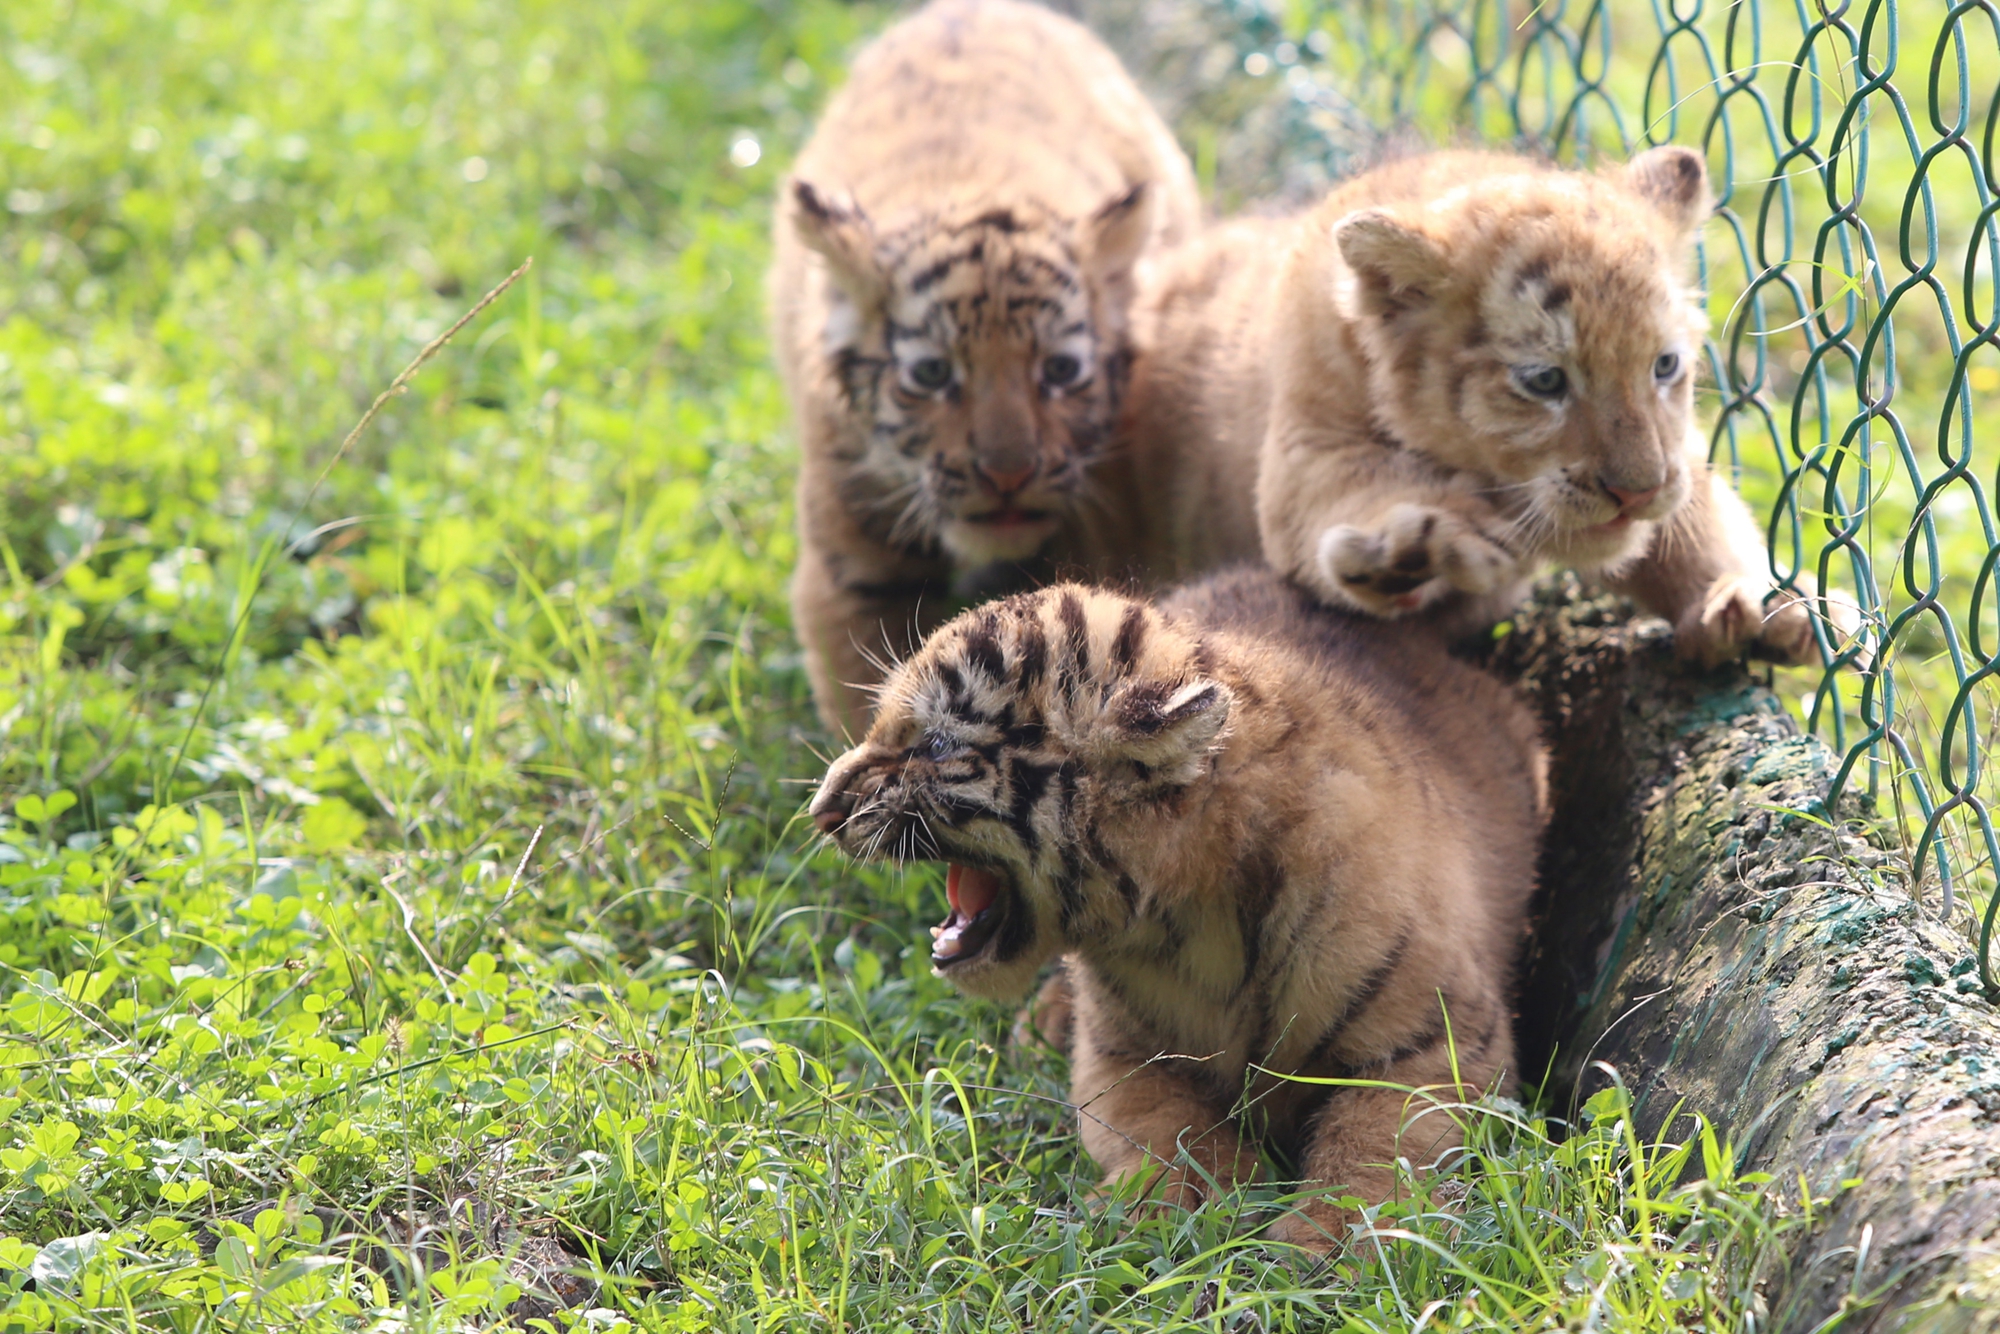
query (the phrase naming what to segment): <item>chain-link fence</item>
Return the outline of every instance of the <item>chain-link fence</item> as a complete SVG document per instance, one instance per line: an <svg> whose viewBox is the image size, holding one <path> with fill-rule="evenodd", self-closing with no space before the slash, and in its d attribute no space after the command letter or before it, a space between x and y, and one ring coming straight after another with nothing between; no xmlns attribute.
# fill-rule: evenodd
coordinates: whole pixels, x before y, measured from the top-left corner
<svg viewBox="0 0 2000 1334"><path fill-rule="evenodd" d="M1907 832L1926 906L1978 933L1983 981L1996 990L1992 942L2000 850L1989 809L2000 789L1989 751L2000 739L2000 540L1988 492L2000 431L2000 259L1995 142L2000 132L2000 4L1992 0L1547 0L1207 0L1103 1L1090 17L1131 35L1157 86L1184 91L1173 111L1225 210L1266 195L1307 195L1395 141L1516 145L1574 163L1621 157L1648 145L1675 141L1705 150L1719 203L1701 254L1712 322L1702 407L1713 455L1764 516L1775 575L1849 590L1869 615L1860 643L1822 643L1824 668L1778 672L1775 682L1808 726L1837 751L1836 791L1866 793Z"/></svg>

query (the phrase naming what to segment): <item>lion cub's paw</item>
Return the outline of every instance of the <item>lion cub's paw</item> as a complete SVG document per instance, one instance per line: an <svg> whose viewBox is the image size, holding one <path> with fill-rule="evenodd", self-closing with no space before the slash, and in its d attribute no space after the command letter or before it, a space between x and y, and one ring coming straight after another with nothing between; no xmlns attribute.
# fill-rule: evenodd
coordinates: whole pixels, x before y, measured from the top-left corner
<svg viewBox="0 0 2000 1334"><path fill-rule="evenodd" d="M1776 590L1760 576L1728 573L1716 579L1701 602L1690 608L1676 628L1676 651L1682 658L1710 667L1748 654L1786 665L1804 665L1819 662L1818 644L1814 634L1815 604L1823 605L1827 632L1837 649L1846 646L1861 631L1862 613L1852 598L1835 589L1825 594L1822 602L1789 590Z"/></svg>
<svg viewBox="0 0 2000 1334"><path fill-rule="evenodd" d="M1464 515L1444 508L1407 503L1396 505L1371 527L1343 524L1329 527L1321 537L1318 552L1319 567L1328 586L1347 602L1374 615L1391 617L1422 609L1454 591L1477 595L1491 594L1521 575L1516 556L1480 532Z"/></svg>

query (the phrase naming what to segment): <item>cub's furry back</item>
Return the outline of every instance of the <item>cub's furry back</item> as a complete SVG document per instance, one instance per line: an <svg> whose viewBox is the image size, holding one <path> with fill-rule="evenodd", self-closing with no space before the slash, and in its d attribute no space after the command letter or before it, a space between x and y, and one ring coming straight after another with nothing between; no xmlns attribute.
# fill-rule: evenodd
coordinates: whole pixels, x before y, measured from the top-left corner
<svg viewBox="0 0 2000 1334"><path fill-rule="evenodd" d="M1430 630L1329 611L1265 570L1221 574L1152 604L1072 584L1020 595L963 614L888 677L868 736L833 764L810 807L818 827L854 855L946 862L949 916L934 932L933 963L960 990L999 998L1023 995L1049 960L1066 954L1075 995L1071 1069L1082 1137L1110 1184L1154 1166L1166 1201L1191 1206L1202 1198L1204 1172L1228 1185L1256 1174L1259 1141L1290 1152L1309 1181L1381 1199L1393 1188L1392 1161L1429 1162L1458 1139L1450 1117L1399 1091L1289 1082L1284 1076L1371 1078L1453 1100L1513 1080L1509 985L1544 821L1544 758L1530 713L1504 684L1450 657ZM1279 1235L1322 1249L1340 1236L1344 1215L1323 1197L1277 1224Z"/></svg>
<svg viewBox="0 0 2000 1334"><path fill-rule="evenodd" d="M977 591L1014 563L1039 556L1094 565L1136 552L1120 485L1103 475L1129 359L1128 312L1136 277L1152 252L1195 233L1200 209L1190 167L1167 129L1109 51L1078 24L1021 0L935 0L871 44L830 103L780 195L770 285L776 354L795 409L802 453L798 510L801 548L793 586L794 613L820 709L830 724L860 731L881 660L906 652L954 590ZM1256 547L1245 481L1240 546Z"/></svg>

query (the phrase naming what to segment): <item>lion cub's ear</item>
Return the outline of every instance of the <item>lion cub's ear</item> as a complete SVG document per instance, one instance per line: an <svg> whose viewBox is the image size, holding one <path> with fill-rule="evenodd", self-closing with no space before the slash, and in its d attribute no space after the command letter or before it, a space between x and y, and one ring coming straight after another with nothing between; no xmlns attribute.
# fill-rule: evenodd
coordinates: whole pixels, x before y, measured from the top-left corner
<svg viewBox="0 0 2000 1334"><path fill-rule="evenodd" d="M826 259L836 281L855 300L867 303L881 296L885 282L876 254L876 237L868 217L854 201L837 199L804 180L794 180L790 190L790 222L802 242Z"/></svg>
<svg viewBox="0 0 2000 1334"><path fill-rule="evenodd" d="M1140 680L1118 686L1107 700L1089 739L1093 760L1139 764L1148 768L1151 782L1192 783L1202 772L1204 759L1225 726L1234 700L1228 688L1214 679L1198 677L1184 683Z"/></svg>
<svg viewBox="0 0 2000 1334"><path fill-rule="evenodd" d="M1348 214L1333 224L1332 234L1354 278L1363 307L1369 314L1389 314L1429 300L1448 273L1448 258L1429 236L1383 210L1371 209Z"/></svg>
<svg viewBox="0 0 2000 1334"><path fill-rule="evenodd" d="M1118 281L1127 275L1143 250L1150 236L1153 218L1152 193L1143 181L1113 197L1100 206L1082 223L1081 240L1086 262L1094 277L1101 283Z"/></svg>
<svg viewBox="0 0 2000 1334"><path fill-rule="evenodd" d="M1691 232L1705 220L1712 208L1704 159L1695 150L1676 145L1667 145L1651 149L1634 157L1625 169L1628 187L1652 204L1681 233Z"/></svg>

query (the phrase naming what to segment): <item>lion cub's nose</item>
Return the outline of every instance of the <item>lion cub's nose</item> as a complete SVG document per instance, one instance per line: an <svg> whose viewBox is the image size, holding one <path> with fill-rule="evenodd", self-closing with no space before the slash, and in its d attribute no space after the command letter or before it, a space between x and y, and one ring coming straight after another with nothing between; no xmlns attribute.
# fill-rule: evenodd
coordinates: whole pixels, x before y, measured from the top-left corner
<svg viewBox="0 0 2000 1334"><path fill-rule="evenodd" d="M1623 511L1636 510L1649 502L1661 491L1661 486L1657 484L1648 488L1640 489L1618 486L1607 480L1600 477L1600 483L1605 491L1613 497Z"/></svg>

